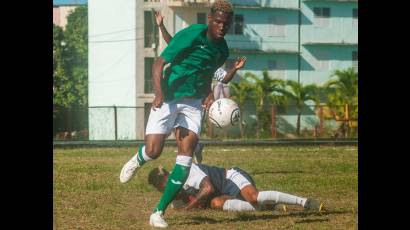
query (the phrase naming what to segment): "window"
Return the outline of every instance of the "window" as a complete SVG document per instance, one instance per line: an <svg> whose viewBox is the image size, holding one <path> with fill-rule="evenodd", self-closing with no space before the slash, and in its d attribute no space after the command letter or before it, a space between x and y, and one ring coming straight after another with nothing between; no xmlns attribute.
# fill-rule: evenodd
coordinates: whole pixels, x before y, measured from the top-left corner
<svg viewBox="0 0 410 230"><path fill-rule="evenodd" d="M242 15L236 14L238 15L234 15L233 25L230 28L228 32L228 34L242 35L243 33L244 22L244 18L243 15Z"/></svg>
<svg viewBox="0 0 410 230"><path fill-rule="evenodd" d="M144 43L144 47L148 48L156 48L154 47L158 44L159 40L157 31L152 11L144 11L144 22L145 20L144 27L144 38L145 36Z"/></svg>
<svg viewBox="0 0 410 230"><path fill-rule="evenodd" d="M358 19L358 9L356 8L355 7L352 11L352 15L354 19Z"/></svg>
<svg viewBox="0 0 410 230"><path fill-rule="evenodd" d="M352 66L356 71L357 73L358 71L358 51L353 51L352 54Z"/></svg>
<svg viewBox="0 0 410 230"><path fill-rule="evenodd" d="M313 9L314 15L314 24L319 27L325 27L329 25L330 14L331 14L330 8L324 7L316 7Z"/></svg>
<svg viewBox="0 0 410 230"><path fill-rule="evenodd" d="M148 57L144 58L144 93L153 93L152 82L152 67L154 62L154 58L153 58Z"/></svg>
<svg viewBox="0 0 410 230"><path fill-rule="evenodd" d="M207 24L206 19L206 13L197 13L197 23L200 24Z"/></svg>
<svg viewBox="0 0 410 230"><path fill-rule="evenodd" d="M356 8L355 7L352 11L353 22L353 26L356 27L357 27L358 23L358 9Z"/></svg>
<svg viewBox="0 0 410 230"><path fill-rule="evenodd" d="M317 17L322 17L329 18L330 16L330 8L323 8L315 7L313 11L314 11L314 16Z"/></svg>
<svg viewBox="0 0 410 230"><path fill-rule="evenodd" d="M271 36L280 37L284 37L286 32L285 29L286 21L284 17L274 16L269 16L268 19L268 23L269 35Z"/></svg>

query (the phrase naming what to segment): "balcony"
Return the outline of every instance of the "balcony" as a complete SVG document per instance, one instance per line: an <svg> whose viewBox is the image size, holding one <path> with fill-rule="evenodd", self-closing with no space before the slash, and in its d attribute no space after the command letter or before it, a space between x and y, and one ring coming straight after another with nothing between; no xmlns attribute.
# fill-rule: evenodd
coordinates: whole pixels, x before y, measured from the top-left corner
<svg viewBox="0 0 410 230"><path fill-rule="evenodd" d="M327 45L344 46L355 46L359 44L356 42L350 42L342 40L341 41L325 42L319 41L315 41L305 42L301 44L304 45Z"/></svg>
<svg viewBox="0 0 410 230"><path fill-rule="evenodd" d="M358 0L302 0L305 2L358 2Z"/></svg>
<svg viewBox="0 0 410 230"><path fill-rule="evenodd" d="M273 8L287 10L298 10L298 0L231 0L231 2L235 8L250 8L254 9Z"/></svg>
<svg viewBox="0 0 410 230"><path fill-rule="evenodd" d="M297 43L278 43L270 41L265 39L253 30L252 28L245 24L243 28L243 34L238 35L232 34L228 34L225 38L227 42L231 52L236 53L250 53L257 54L270 53L293 54L297 54L298 50Z"/></svg>
<svg viewBox="0 0 410 230"><path fill-rule="evenodd" d="M168 6L171 7L210 7L214 0L168 0Z"/></svg>
<svg viewBox="0 0 410 230"><path fill-rule="evenodd" d="M270 8L274 8L288 10L298 10L298 0L232 0L231 2L234 8L248 8L255 9ZM168 0L168 6L171 7L210 7L215 0Z"/></svg>

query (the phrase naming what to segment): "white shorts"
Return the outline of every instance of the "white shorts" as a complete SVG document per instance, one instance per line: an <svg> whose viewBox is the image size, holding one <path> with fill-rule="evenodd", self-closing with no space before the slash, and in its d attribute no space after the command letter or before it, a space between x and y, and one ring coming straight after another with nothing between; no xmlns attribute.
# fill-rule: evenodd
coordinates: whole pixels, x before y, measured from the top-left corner
<svg viewBox="0 0 410 230"><path fill-rule="evenodd" d="M147 124L145 135L152 134L170 134L174 128L179 127L183 127L192 131L199 136L201 131L201 122L203 110L202 107L202 99L183 98L181 99L176 99L172 101L168 102L164 102L160 108L151 109Z"/></svg>
<svg viewBox="0 0 410 230"><path fill-rule="evenodd" d="M227 169L226 175L226 179L231 181L236 185L239 190L241 190L246 186L252 184L251 182L252 180L248 174L242 170L236 167L228 170Z"/></svg>

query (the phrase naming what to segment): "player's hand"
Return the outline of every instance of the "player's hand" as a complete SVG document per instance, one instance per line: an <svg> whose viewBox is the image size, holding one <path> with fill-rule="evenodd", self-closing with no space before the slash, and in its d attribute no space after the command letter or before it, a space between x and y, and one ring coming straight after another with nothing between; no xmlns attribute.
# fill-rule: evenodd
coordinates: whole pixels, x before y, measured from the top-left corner
<svg viewBox="0 0 410 230"><path fill-rule="evenodd" d="M243 57L240 57L236 60L234 64L234 68L238 70L239 69L240 69L244 66L246 61L246 57L245 56L241 56Z"/></svg>
<svg viewBox="0 0 410 230"><path fill-rule="evenodd" d="M155 111L155 108L160 108L162 106L163 102L163 98L162 94L158 94L157 96L156 94L152 104L152 107Z"/></svg>
<svg viewBox="0 0 410 230"><path fill-rule="evenodd" d="M158 26L162 26L163 24L163 17L159 11L155 11L154 13L156 20L156 22Z"/></svg>
<svg viewBox="0 0 410 230"><path fill-rule="evenodd" d="M202 106L206 111L209 110L210 107L214 101L214 97L212 91L205 99L203 102L203 105Z"/></svg>

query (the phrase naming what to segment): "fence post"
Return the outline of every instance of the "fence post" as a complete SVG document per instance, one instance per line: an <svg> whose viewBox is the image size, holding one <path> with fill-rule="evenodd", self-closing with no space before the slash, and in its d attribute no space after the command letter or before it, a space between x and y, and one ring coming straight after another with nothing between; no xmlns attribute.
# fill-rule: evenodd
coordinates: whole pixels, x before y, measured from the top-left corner
<svg viewBox="0 0 410 230"><path fill-rule="evenodd" d="M345 104L345 124L347 131L346 129L346 133L345 137L351 136L350 135L350 126L349 122L350 124L349 113L349 108L348 104Z"/></svg>
<svg viewBox="0 0 410 230"><path fill-rule="evenodd" d="M317 136L321 137L323 133L324 120L323 115L323 105L320 105L319 110L319 135Z"/></svg>
<svg viewBox="0 0 410 230"><path fill-rule="evenodd" d="M115 132L115 140L117 140L117 108L114 104L113 109L114 107L114 118Z"/></svg>
<svg viewBox="0 0 410 230"><path fill-rule="evenodd" d="M276 138L277 133L276 132L276 110L274 105L272 103L271 108L271 126L272 138Z"/></svg>

